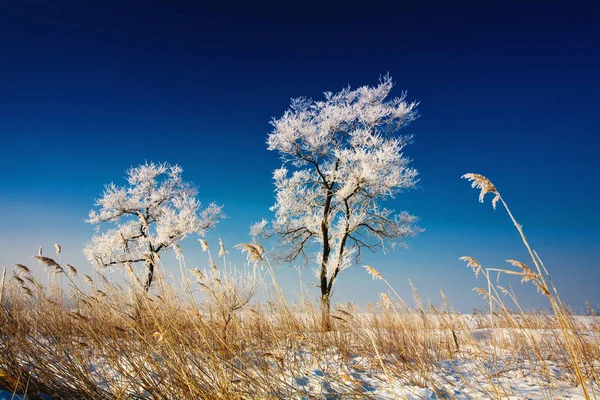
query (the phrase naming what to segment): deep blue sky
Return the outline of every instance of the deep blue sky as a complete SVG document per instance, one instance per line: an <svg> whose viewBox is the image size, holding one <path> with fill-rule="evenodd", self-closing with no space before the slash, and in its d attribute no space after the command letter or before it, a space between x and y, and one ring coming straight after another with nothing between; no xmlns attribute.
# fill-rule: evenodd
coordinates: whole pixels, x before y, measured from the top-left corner
<svg viewBox="0 0 600 400"><path fill-rule="evenodd" d="M477 192L459 177L468 171L485 174L496 184L547 265L565 299L579 311L587 300L600 304L600 239L598 130L600 102L599 12L587 3L548 1L460 2L453 5L424 2L386 4L366 1L360 6L300 3L217 7L182 1L50 2L23 1L0 4L0 204L0 266L28 261L41 245L48 251L55 242L63 244L63 260L87 269L80 249L93 233L93 227L82 222L106 182L123 183L124 170L145 160L176 162L184 167L184 178L199 185L201 200L222 203L229 218L207 237L214 244L220 236L230 245L247 241L248 224L269 216L273 197L271 173L280 163L277 155L265 150L270 118L282 115L292 96L320 97L322 92L377 83L379 75L389 72L397 83L395 94L407 89L409 99L419 100L421 117L404 131L416 134L416 142L405 151L421 174L420 189L400 196L390 205L419 215L426 232L409 241L410 249L365 258L364 262L377 267L400 292L408 296L408 278L420 288L424 298L439 303L441 289L457 308L468 311L482 303L470 289L478 284L458 257L471 254L487 267L504 267L504 259L515 258L527 262L525 251L505 212L477 203ZM373 301L384 286L369 279L361 268L341 274L335 300ZM546 307L545 301L530 288L504 278L518 288L524 307ZM277 271L283 289L290 293L298 287L295 271L287 267ZM189 267L206 264L195 243L187 243ZM313 276L308 270L303 276L308 282Z"/></svg>

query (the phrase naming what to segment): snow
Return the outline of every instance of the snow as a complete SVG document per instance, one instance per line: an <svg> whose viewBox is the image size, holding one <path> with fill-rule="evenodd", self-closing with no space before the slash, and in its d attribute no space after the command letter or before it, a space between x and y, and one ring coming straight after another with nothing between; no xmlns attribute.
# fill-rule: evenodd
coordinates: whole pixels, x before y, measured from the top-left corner
<svg viewBox="0 0 600 400"><path fill-rule="evenodd" d="M360 398L373 399L480 399L495 398L518 399L551 399L556 398L585 399L584 392L557 355L541 359L515 347L515 340L523 335L523 331L509 328L477 329L475 317L466 314L463 319L473 327L457 334L471 334L472 341L466 341L451 359L421 364L419 360L400 361L398 354L379 349L380 358L354 354L342 354L334 347L316 350L313 346L321 332L307 332L298 343L281 348L249 350L226 362L232 371L232 382L236 380L236 374L262 378L267 374L273 385L275 398L328 399ZM139 362L130 356L122 358L118 365L112 365L100 357L91 357L87 368L96 384L108 393L115 393L122 389L129 395L139 398L149 398L157 395L136 384L134 364L142 365L158 377L161 373L154 364L147 362L147 355L140 354ZM557 340L558 330L541 328L527 330L527 336L538 343ZM591 340L600 340L600 333L594 328L598 322L589 317L574 317L578 324L589 329L586 333ZM445 329L433 328L418 332L432 342L452 333ZM188 369L192 374L201 375L197 368L203 364L203 354L190 353ZM0 390L0 400L13 398L12 393ZM164 356L158 348L151 356L159 360ZM600 388L596 385L587 387L590 393L597 394ZM14 398L26 400L22 395ZM598 361L594 369L600 368Z"/></svg>

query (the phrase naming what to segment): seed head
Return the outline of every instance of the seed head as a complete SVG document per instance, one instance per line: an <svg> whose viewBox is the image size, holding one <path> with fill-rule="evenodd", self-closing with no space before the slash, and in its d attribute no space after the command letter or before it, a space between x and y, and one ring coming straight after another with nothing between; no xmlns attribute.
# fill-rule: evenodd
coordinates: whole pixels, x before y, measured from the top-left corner
<svg viewBox="0 0 600 400"><path fill-rule="evenodd" d="M195 277L196 275L197 280L200 280L204 278L204 274L197 268L193 268L195 269L191 269L190 271Z"/></svg>
<svg viewBox="0 0 600 400"><path fill-rule="evenodd" d="M384 278L383 277L379 271L374 268L370 266L363 266L370 275L372 276L373 280L378 279L380 280Z"/></svg>
<svg viewBox="0 0 600 400"><path fill-rule="evenodd" d="M218 255L219 257L223 257L228 254L228 251L226 250L225 249L223 242L220 238L219 241L220 249Z"/></svg>
<svg viewBox="0 0 600 400"><path fill-rule="evenodd" d="M468 262L467 263L467 267L471 267L474 271L476 278L480 272L481 272L482 268L478 261L473 258L473 257L468 256L467 256L460 257L460 260Z"/></svg>
<svg viewBox="0 0 600 400"><path fill-rule="evenodd" d="M172 246L174 250L176 257L177 260L180 261L183 259L183 253L181 247L177 244L173 244Z"/></svg>
<svg viewBox="0 0 600 400"><path fill-rule="evenodd" d="M262 262L263 260L264 248L257 244L239 244L234 247L241 249L241 251L247 253L247 259L248 263L252 263L256 265Z"/></svg>
<svg viewBox="0 0 600 400"><path fill-rule="evenodd" d="M481 190L479 197L479 201L483 204L485 194L491 193L496 195L492 201L492 204L495 210L497 202L500 200L500 196L496 188L485 176L478 174L470 173L465 174L461 177L472 182L472 187Z"/></svg>
<svg viewBox="0 0 600 400"><path fill-rule="evenodd" d="M35 256L34 258L38 260L44 264L49 267L60 267L60 266L56 261L51 258L42 256Z"/></svg>
<svg viewBox="0 0 600 400"><path fill-rule="evenodd" d="M476 287L472 289L477 292L477 293L481 295L485 298L489 297L489 293L485 290L479 287Z"/></svg>
<svg viewBox="0 0 600 400"><path fill-rule="evenodd" d="M202 239L199 239L200 244L203 252L205 252L209 250L209 246L206 240Z"/></svg>
<svg viewBox="0 0 600 400"><path fill-rule="evenodd" d="M75 276L77 275L77 269L71 265L69 264L67 264L67 268L68 267L71 274Z"/></svg>
<svg viewBox="0 0 600 400"><path fill-rule="evenodd" d="M31 273L30 269L26 266L22 264L14 264L14 265L18 270L23 272L27 274L31 274Z"/></svg>
<svg viewBox="0 0 600 400"><path fill-rule="evenodd" d="M380 300L382 304L385 308L391 308L392 304L391 305L391 301L388 296L388 295L384 293L380 293Z"/></svg>

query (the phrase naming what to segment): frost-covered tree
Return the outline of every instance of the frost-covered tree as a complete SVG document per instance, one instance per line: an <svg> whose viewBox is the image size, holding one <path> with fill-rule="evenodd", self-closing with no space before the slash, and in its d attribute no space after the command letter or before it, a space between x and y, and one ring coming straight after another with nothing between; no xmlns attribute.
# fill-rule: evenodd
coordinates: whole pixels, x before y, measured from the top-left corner
<svg viewBox="0 0 600 400"><path fill-rule="evenodd" d="M416 117L416 103L406 102L404 93L400 98L387 99L394 84L389 76L384 76L376 87L363 86L355 90L346 88L337 93L326 92L322 101L300 98L292 99L290 107L282 117L271 121L274 128L267 141L268 149L279 152L284 163L282 167L274 171L276 202L271 209L276 213L272 231L278 236L282 261L291 263L302 257L306 264L309 260L308 250L318 248L316 255L316 272L320 287L324 326L329 327L330 295L339 273L360 260L361 250L385 250L402 243L402 239L416 234L419 230L415 225L416 218L405 212L396 213L380 204L401 191L415 187L417 171L409 166L409 159L403 155L403 150L412 137L397 135L398 130ZM264 221L252 228L255 232L266 225Z"/></svg>
<svg viewBox="0 0 600 400"><path fill-rule="evenodd" d="M138 263L144 263L147 271L145 290L149 290L152 283L159 253L170 249L189 234L204 235L207 230L215 226L222 214L221 207L213 203L202 209L197 197L197 188L181 179L182 168L177 165L147 163L127 171L127 186L120 187L112 183L106 186L103 195L95 204L100 209L91 211L86 222L98 225L98 232L86 246L83 254L98 268ZM100 224L106 222L114 223L116 227L100 233Z"/></svg>

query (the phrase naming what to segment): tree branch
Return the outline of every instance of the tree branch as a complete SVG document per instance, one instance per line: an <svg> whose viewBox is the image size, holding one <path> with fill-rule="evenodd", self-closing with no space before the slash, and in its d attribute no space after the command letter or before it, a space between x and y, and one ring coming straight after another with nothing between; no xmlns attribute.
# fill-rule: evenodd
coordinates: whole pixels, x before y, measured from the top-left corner
<svg viewBox="0 0 600 400"><path fill-rule="evenodd" d="M105 267L112 265L122 264L127 263L132 263L141 262L147 260L144 258L140 259L130 259L118 261L115 261L107 263L102 263L102 266Z"/></svg>

